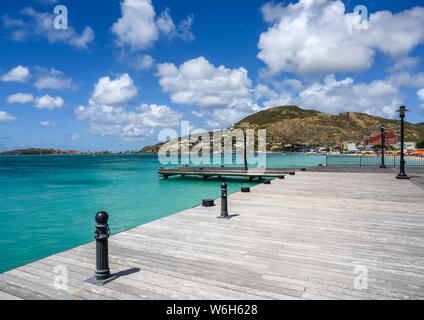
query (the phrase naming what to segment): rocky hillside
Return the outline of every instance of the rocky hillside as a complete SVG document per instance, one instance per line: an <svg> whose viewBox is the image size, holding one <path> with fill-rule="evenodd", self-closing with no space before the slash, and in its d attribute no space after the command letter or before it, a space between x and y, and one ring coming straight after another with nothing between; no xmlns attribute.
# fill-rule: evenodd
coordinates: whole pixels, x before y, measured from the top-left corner
<svg viewBox="0 0 424 320"><path fill-rule="evenodd" d="M360 113L350 112L333 115L313 110L305 110L295 106L281 106L256 113L243 119L234 125L235 128L242 128L267 129L267 141L271 144L298 144L307 143L314 146L323 145L337 145L347 141L355 142L362 145L372 132L378 131L382 124L396 135L400 135L400 121L383 118ZM407 122L405 124L405 137L406 141L415 141L424 139L424 126Z"/></svg>
<svg viewBox="0 0 424 320"><path fill-rule="evenodd" d="M139 152L139 153L144 154L154 154L158 153L160 148L164 143L158 143L160 144L155 144L157 145L143 147Z"/></svg>
<svg viewBox="0 0 424 320"><path fill-rule="evenodd" d="M48 155L59 154L63 153L62 151L53 149L48 149L32 148L28 148L26 149L18 149L9 151L1 152L0 151L0 155Z"/></svg>
<svg viewBox="0 0 424 320"><path fill-rule="evenodd" d="M311 146L322 146L326 145L333 146L342 144L344 142L354 142L358 144L364 144L372 132L378 131L382 124L396 135L400 135L400 121L383 118L360 113L350 112L333 115L313 110L308 110L302 109L296 106L282 106L262 111L249 116L236 123L232 128L251 129L267 129L268 150L282 150L285 144L308 144ZM405 131L406 141L413 141L424 140L424 123L416 124L405 122ZM162 144L146 147L141 150L142 153L156 153Z"/></svg>

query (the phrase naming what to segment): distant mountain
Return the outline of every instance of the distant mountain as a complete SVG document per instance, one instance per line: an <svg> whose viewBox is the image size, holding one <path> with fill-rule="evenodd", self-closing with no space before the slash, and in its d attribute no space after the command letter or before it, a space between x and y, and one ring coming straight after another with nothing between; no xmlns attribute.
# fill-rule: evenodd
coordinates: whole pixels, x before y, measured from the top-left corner
<svg viewBox="0 0 424 320"><path fill-rule="evenodd" d="M19 149L2 152L0 152L0 155L65 155L63 154L70 155L76 155L87 154L84 152L69 150L63 151L58 149L48 148L50 149L32 148L29 148L25 149Z"/></svg>
<svg viewBox="0 0 424 320"><path fill-rule="evenodd" d="M0 153L0 155L45 155L58 154L62 153L62 151L53 149L48 149L32 148L29 148L25 149L19 149L3 152Z"/></svg>
<svg viewBox="0 0 424 320"><path fill-rule="evenodd" d="M101 151L90 152L86 152L71 150L62 151L62 150L50 148L48 149L32 148L28 148L26 149L19 149L2 152L0 152L0 155L85 155L90 154L94 155L95 154L125 154L138 153L134 151L119 152Z"/></svg>
<svg viewBox="0 0 424 320"><path fill-rule="evenodd" d="M382 124L396 135L400 135L400 120L392 120L361 113L349 112L333 115L313 110L306 110L296 106L280 106L258 112L247 117L234 124L233 128L250 129L267 129L267 135L268 149L278 150L283 148L287 144L308 144L311 146L323 146L327 145L332 146L339 145L345 142L354 142L358 144L364 144L369 137L371 133L379 131ZM405 121L405 141L412 141L424 140L424 123L414 124ZM163 143L157 145L145 147L139 152L144 153L157 153L160 147ZM178 143L174 141L171 143Z"/></svg>

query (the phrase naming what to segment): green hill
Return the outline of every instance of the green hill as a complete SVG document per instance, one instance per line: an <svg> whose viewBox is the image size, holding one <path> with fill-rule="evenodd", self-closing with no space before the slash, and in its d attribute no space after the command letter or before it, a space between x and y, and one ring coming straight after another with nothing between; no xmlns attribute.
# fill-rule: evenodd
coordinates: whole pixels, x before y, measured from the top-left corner
<svg viewBox="0 0 424 320"><path fill-rule="evenodd" d="M333 146L342 144L344 142L354 142L358 144L364 144L369 137L371 133L378 131L382 124L396 135L400 135L400 120L387 119L362 113L348 112L333 115L313 110L306 110L296 106L280 106L258 112L247 117L234 124L233 128L250 129L267 129L267 135L268 149L281 150L285 144L308 144L311 146L322 146L326 145ZM424 123L414 124L407 122L405 124L405 141L415 141L424 140ZM149 146L142 149L142 152L151 153L156 153L162 143L154 146Z"/></svg>
<svg viewBox="0 0 424 320"><path fill-rule="evenodd" d="M267 129L267 141L271 144L298 144L307 143L314 146L323 145L337 145L347 141L355 142L358 144L363 144L370 134L378 130L382 124L396 135L400 135L400 120L392 120L361 113L349 112L333 115L313 110L305 110L295 106L282 106L265 110L246 117L234 125L235 128L240 128ZM405 141L416 141L424 139L424 125L405 122Z"/></svg>

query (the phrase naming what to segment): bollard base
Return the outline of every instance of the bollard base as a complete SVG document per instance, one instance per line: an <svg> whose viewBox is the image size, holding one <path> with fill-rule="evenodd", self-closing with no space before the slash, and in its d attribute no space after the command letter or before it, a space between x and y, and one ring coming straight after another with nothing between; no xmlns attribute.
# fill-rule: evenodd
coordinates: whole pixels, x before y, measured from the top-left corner
<svg viewBox="0 0 424 320"><path fill-rule="evenodd" d="M93 275L93 276L84 281L85 282L96 285L97 286L103 286L109 282L110 282L116 279L118 277L115 275L111 275L110 277L101 280L97 279L96 275Z"/></svg>
<svg viewBox="0 0 424 320"><path fill-rule="evenodd" d="M397 174L396 179L410 179L410 177L406 175L398 175Z"/></svg>
<svg viewBox="0 0 424 320"><path fill-rule="evenodd" d="M229 219L232 217L228 216L219 216L216 218L221 219Z"/></svg>

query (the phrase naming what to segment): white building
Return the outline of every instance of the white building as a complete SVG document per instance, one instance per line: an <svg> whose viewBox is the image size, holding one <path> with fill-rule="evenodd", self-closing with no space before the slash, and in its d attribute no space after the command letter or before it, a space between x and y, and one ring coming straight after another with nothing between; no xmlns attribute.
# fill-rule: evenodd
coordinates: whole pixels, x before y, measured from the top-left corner
<svg viewBox="0 0 424 320"><path fill-rule="evenodd" d="M353 151L357 149L356 143L347 143L346 146L348 152Z"/></svg>
<svg viewBox="0 0 424 320"><path fill-rule="evenodd" d="M416 142L406 142L405 141L404 146L407 151L412 151L416 149Z"/></svg>
<svg viewBox="0 0 424 320"><path fill-rule="evenodd" d="M416 150L416 142L404 142L404 150L411 151ZM397 150L400 150L400 142L397 142L397 143L392 146Z"/></svg>

